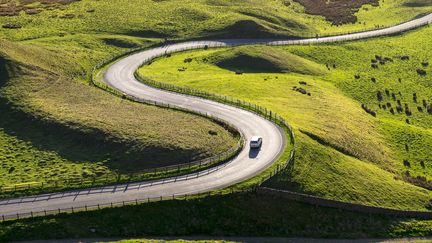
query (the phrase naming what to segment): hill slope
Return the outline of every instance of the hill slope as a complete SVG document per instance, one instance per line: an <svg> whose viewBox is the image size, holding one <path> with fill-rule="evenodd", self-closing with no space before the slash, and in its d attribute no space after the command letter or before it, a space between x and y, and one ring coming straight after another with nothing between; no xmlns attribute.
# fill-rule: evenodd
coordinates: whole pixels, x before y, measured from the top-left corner
<svg viewBox="0 0 432 243"><path fill-rule="evenodd" d="M388 207L425 210L431 197L430 186L432 175L429 158L430 152L431 117L429 111L432 94L430 88L430 57L419 53L418 49L429 50L428 37L431 31L427 27L403 36L361 41L352 43L314 46L267 47L248 47L220 50L194 51L163 58L140 70L140 74L155 80L177 84L234 97L267 107L284 116L296 128L297 142L297 157L289 170L273 179L268 185L280 188L300 191L335 199ZM270 72L266 70L239 75L228 69L219 67L217 62L208 62L204 60L229 60L240 52L244 53L250 48L251 53L261 53L261 60L270 60L267 56L277 52L279 56L297 56L316 64L310 67L322 65L328 68L324 74ZM280 58L278 62L288 62L280 65L292 65L293 59ZM246 68L251 64L238 61L237 68L244 64ZM220 59L222 52L227 59ZM179 67L186 71L179 72ZM192 61L185 63L186 58ZM297 65L302 66L302 60Z"/></svg>
<svg viewBox="0 0 432 243"><path fill-rule="evenodd" d="M22 183L54 181L100 177L108 174L125 173L191 161L216 155L230 149L237 143L237 139L229 132L220 126L206 119L183 113L125 101L102 91L79 82L86 77L86 68L95 64L73 61L85 57L89 52L85 49L56 39L52 40L58 44L54 47L46 47L46 42L15 43L1 40L1 56L0 109L2 116L0 123L0 157L2 178L0 184L6 186ZM96 37L88 42L101 47L110 48L101 40ZM114 51L119 51L118 47L110 49ZM81 38L81 45L87 40ZM63 48L64 43L71 49ZM134 39L145 43L146 40ZM107 54L99 53L99 57Z"/></svg>

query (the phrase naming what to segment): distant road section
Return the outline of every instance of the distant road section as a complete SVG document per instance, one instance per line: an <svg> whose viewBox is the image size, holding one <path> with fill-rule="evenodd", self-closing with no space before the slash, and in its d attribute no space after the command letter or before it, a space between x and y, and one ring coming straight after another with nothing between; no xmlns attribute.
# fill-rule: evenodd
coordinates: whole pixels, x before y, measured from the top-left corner
<svg viewBox="0 0 432 243"><path fill-rule="evenodd" d="M161 102L199 112L208 114L228 122L238 128L248 140L255 135L262 136L264 142L260 153L250 152L247 144L236 158L216 170L202 171L201 175L193 174L176 178L165 179L164 182L149 183L149 182L126 184L96 188L26 197L0 201L0 215L11 215L48 210L55 210L59 208L83 207L87 205L93 205L147 198L164 197L175 195L188 195L201 193L227 187L253 177L272 165L279 157L284 150L286 142L285 134L278 126L267 120L250 112L231 106L195 97L183 95L156 89L145 85L136 80L134 76L135 71L145 62L167 54L192 49L258 44L273 45L294 45L326 43L370 38L395 34L403 32L432 23L432 14L421 18L389 28L352 34L329 37L292 40L260 40L250 39L228 40L199 41L179 43L151 49L125 57L109 67L104 75L105 82L112 87L135 98Z"/></svg>

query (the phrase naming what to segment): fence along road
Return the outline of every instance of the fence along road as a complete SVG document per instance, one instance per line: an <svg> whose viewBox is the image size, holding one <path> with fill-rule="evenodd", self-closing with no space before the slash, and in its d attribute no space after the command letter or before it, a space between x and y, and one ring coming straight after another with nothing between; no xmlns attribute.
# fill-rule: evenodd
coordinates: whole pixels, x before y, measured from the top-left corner
<svg viewBox="0 0 432 243"><path fill-rule="evenodd" d="M254 176L258 174L273 164L283 151L286 140L283 131L273 123L255 114L238 108L199 98L172 93L152 88L141 83L135 79L134 72L145 62L157 57L176 52L193 49L257 44L272 45L297 45L325 43L355 40L396 34L432 23L432 14L389 28L351 34L329 37L292 40L262 40L246 39L187 42L160 47L144 51L125 57L108 68L104 76L106 83L117 90L139 99L153 100L195 111L209 114L232 124L239 128L246 138L256 135L263 135L264 142L262 150L258 154L250 153L247 145L236 158L216 170L207 172L200 176L191 174L187 180L168 179L163 183L137 183L48 194L5 200L0 201L0 215L12 215L53 210L60 208L76 208L91 205L105 204L146 198L169 197L175 195L190 195L227 187Z"/></svg>

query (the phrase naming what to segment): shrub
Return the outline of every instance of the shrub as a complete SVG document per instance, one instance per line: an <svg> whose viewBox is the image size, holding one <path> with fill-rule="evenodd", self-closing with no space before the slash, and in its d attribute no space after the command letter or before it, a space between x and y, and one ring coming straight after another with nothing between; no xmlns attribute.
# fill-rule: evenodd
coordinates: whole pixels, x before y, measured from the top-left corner
<svg viewBox="0 0 432 243"><path fill-rule="evenodd" d="M410 60L410 57L408 56L401 56L400 59L404 61L406 61Z"/></svg>
<svg viewBox="0 0 432 243"><path fill-rule="evenodd" d="M383 99L383 97L381 91L377 91L377 98L379 102L380 100L380 103Z"/></svg>
<svg viewBox="0 0 432 243"><path fill-rule="evenodd" d="M429 114L432 114L432 105L428 105L427 110Z"/></svg>
<svg viewBox="0 0 432 243"><path fill-rule="evenodd" d="M293 90L305 95L311 96L311 94L307 92L304 88L300 88L295 86L294 85Z"/></svg>
<svg viewBox="0 0 432 243"><path fill-rule="evenodd" d="M378 116L377 115L376 112L371 109L364 104L361 105L361 106L366 112L374 117ZM383 107L385 107L384 105Z"/></svg>
<svg viewBox="0 0 432 243"><path fill-rule="evenodd" d="M213 136L219 135L218 134L216 131L210 130L208 133Z"/></svg>
<svg viewBox="0 0 432 243"><path fill-rule="evenodd" d="M401 113L403 110L404 109L400 106L397 106L396 109L398 113Z"/></svg>
<svg viewBox="0 0 432 243"><path fill-rule="evenodd" d="M404 160L403 163L405 167L411 167L410 162L408 160Z"/></svg>
<svg viewBox="0 0 432 243"><path fill-rule="evenodd" d="M412 113L408 108L407 110L406 108L405 113L407 116L411 116L412 114Z"/></svg>
<svg viewBox="0 0 432 243"><path fill-rule="evenodd" d="M3 24L2 27L6 29L18 29L22 28L22 26L18 24L14 23L5 23L7 24Z"/></svg>
<svg viewBox="0 0 432 243"><path fill-rule="evenodd" d="M390 92L387 88L385 91L385 92L388 97L390 96Z"/></svg>
<svg viewBox="0 0 432 243"><path fill-rule="evenodd" d="M9 174L13 173L15 171L15 167L10 167L8 171Z"/></svg>
<svg viewBox="0 0 432 243"><path fill-rule="evenodd" d="M417 69L417 73L422 76L426 76L427 74L427 72L425 70L421 69Z"/></svg>

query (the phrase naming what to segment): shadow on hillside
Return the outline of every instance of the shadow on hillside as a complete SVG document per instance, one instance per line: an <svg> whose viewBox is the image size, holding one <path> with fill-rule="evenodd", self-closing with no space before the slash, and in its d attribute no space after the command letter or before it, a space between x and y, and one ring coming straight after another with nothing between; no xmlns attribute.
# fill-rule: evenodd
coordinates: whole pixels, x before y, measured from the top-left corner
<svg viewBox="0 0 432 243"><path fill-rule="evenodd" d="M171 148L167 148L152 146L145 146L139 141L123 140L106 133L100 129L88 127L84 127L80 124L68 123L59 123L44 117L36 117L32 114L26 112L22 109L15 106L12 101L0 95L0 130L9 135L13 136L22 141L28 142L34 147L43 151L50 151L54 152L65 159L76 163L105 161L104 164L113 170L117 170L120 172L126 172L137 171L145 169L190 162L191 158L196 158L201 151L180 149L175 147ZM13 63L0 56L0 92L12 79L20 77L21 68Z"/></svg>
<svg viewBox="0 0 432 243"><path fill-rule="evenodd" d="M10 78L13 71L12 69L13 65L12 66L9 60L8 60L4 57L0 56L0 88L3 87Z"/></svg>
<svg viewBox="0 0 432 243"><path fill-rule="evenodd" d="M183 235L186 239L197 240L207 240L221 235L244 236L262 236L328 238L351 238L388 237L392 234L405 234L399 232L399 227L395 229L395 225L402 225L410 233L429 235L431 230L423 224L413 225L404 223L408 219L383 215L361 213L340 209L313 205L277 197L251 192L220 195L215 195L205 198L191 198L187 200L175 200L156 203L146 203L138 206L118 207L103 210L53 216L32 218L0 223L1 230L0 237L4 242L38 239L42 236L46 239L60 239L66 237L64 232L72 231L84 238L106 237L108 232L114 236L133 237L138 238L150 235L174 235L161 239L174 240L176 235ZM312 240L308 239L289 239L277 238L276 242L322 242L323 239ZM250 242L264 242L275 238L250 238ZM232 240L248 242L248 238L234 237ZM379 242L369 239L352 242ZM98 229L95 234L89 230L93 228ZM119 219L124 227L119 227ZM224 240L231 240L225 237L219 237ZM195 235L206 235L201 238ZM324 242L335 242L330 239ZM349 242L348 239L341 242Z"/></svg>
<svg viewBox="0 0 432 243"><path fill-rule="evenodd" d="M44 118L34 117L18 109L12 108L6 99L0 97L0 113L2 117L0 120L0 128L7 134L16 137L20 140L28 142L34 147L43 151L52 151L59 155L63 158L76 163L106 161L105 165L112 169L121 172L128 172L188 162L197 155L197 151L189 150L182 150L178 148L166 148L150 146L144 148L137 142L122 140L111 136L98 129L92 128L85 128L77 124L61 124L45 120Z"/></svg>
<svg viewBox="0 0 432 243"><path fill-rule="evenodd" d="M289 38L288 33L279 33L274 30L264 26L252 20L240 20L222 29L218 30L204 30L201 34L201 36L206 36L206 38L222 39L225 38L229 39L236 38L258 38L262 39L266 38L275 39L279 39L283 38L285 39Z"/></svg>

